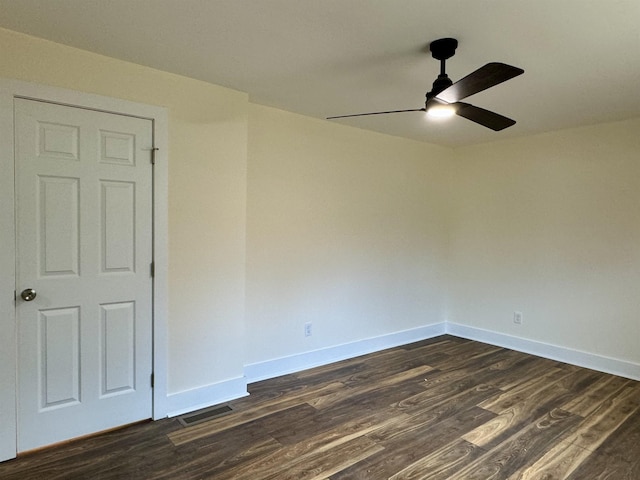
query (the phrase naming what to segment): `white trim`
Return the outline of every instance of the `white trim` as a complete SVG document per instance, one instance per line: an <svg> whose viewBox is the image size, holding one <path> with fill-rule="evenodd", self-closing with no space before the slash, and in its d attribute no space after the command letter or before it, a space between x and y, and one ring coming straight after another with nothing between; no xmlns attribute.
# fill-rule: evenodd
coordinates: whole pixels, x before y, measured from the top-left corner
<svg viewBox="0 0 640 480"><path fill-rule="evenodd" d="M245 375L249 383L288 374L339 361L422 340L445 334L445 322L431 325L425 326L353 342L266 361L245 365Z"/></svg>
<svg viewBox="0 0 640 480"><path fill-rule="evenodd" d="M167 204L168 184L168 114L166 108L64 89L8 79L0 79L0 181L0 258L0 378L0 461L15 457L16 453L16 361L16 341L14 293L15 287L15 239L14 198L14 132L13 97L22 97L149 119L153 121L155 147L159 147L154 170L154 255L155 267L154 290L154 363L155 383L153 397L153 419L167 417L168 297L168 208Z"/></svg>
<svg viewBox="0 0 640 480"><path fill-rule="evenodd" d="M155 156L154 175L154 198L153 202L154 212L154 299L153 303L154 327L153 341L154 347L153 361L154 365L153 419L158 420L167 416L168 377L168 289L168 254L169 250L168 237L168 177L169 171L168 114L165 108L159 108L161 114L154 116L154 146L158 149Z"/></svg>
<svg viewBox="0 0 640 480"><path fill-rule="evenodd" d="M188 390L170 394L167 398L168 417L172 417L186 413L224 403L248 395L247 388L247 382L245 376L232 379Z"/></svg>
<svg viewBox="0 0 640 480"><path fill-rule="evenodd" d="M0 81L0 225L0 333L0 386L0 457L0 461L15 457L17 450L16 383L17 341L15 323L15 303L14 299L15 283L15 253L14 162L13 95L10 89L5 89L5 84Z"/></svg>
<svg viewBox="0 0 640 480"><path fill-rule="evenodd" d="M490 344L546 358L635 380L640 380L640 364L630 362L545 343L504 334L469 326L447 322L446 327L446 333L459 337Z"/></svg>

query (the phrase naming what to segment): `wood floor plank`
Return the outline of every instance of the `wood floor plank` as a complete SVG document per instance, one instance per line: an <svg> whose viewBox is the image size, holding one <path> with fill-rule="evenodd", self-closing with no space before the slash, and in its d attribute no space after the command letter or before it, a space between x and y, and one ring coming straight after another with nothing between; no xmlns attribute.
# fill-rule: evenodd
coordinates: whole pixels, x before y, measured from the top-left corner
<svg viewBox="0 0 640 480"><path fill-rule="evenodd" d="M506 374L496 379L494 385L500 388L504 391L508 391L517 387L522 383L526 382L544 375L551 371L564 370L564 365L559 362L530 356L528 359L516 365L507 371Z"/></svg>
<svg viewBox="0 0 640 480"><path fill-rule="evenodd" d="M609 399L603 403L587 417L582 421L568 439L572 443L587 450L592 451L596 449L626 420L634 414L640 406L640 395L638 389L632 386L624 388L619 395Z"/></svg>
<svg viewBox="0 0 640 480"><path fill-rule="evenodd" d="M465 343L469 341L459 337L455 337L448 335L442 335L440 336L434 337L404 345L398 347L406 351L421 349L424 347L429 347L433 351L441 351L444 349L441 347L446 347L455 343Z"/></svg>
<svg viewBox="0 0 640 480"><path fill-rule="evenodd" d="M383 450L382 446L364 437L360 437L351 441L343 443L328 450L314 452L304 458L300 458L296 461L286 465L282 468L277 468L275 472L265 478L265 480L320 480L346 469L355 464ZM246 480L254 480L255 476L251 475ZM242 480L242 477L237 477L237 480Z"/></svg>
<svg viewBox="0 0 640 480"><path fill-rule="evenodd" d="M451 355L442 365L436 365L437 368L446 371L456 370L470 368L482 368L488 366L497 362L499 358L505 355L507 351L504 349L495 347L488 349L484 349L477 351L472 351L467 354L463 354Z"/></svg>
<svg viewBox="0 0 640 480"><path fill-rule="evenodd" d="M565 375L545 382L533 384L535 388L530 389L531 384L522 384L516 389L517 393L510 397L503 393L498 397L479 403L484 409L488 406L491 411L499 411L496 417L463 436L466 441L481 447L490 448L495 444L510 436L525 425L531 423L545 412L558 408L569 398L579 394L594 377L594 373L587 370L571 371L561 370ZM513 403L516 398L518 402ZM504 410L499 409L504 406Z"/></svg>
<svg viewBox="0 0 640 480"><path fill-rule="evenodd" d="M546 452L538 461L516 473L510 476L507 480L558 480L565 479L574 471L593 453L568 441L565 440L555 445Z"/></svg>
<svg viewBox="0 0 640 480"><path fill-rule="evenodd" d="M389 477L389 480L448 480L452 474L465 465L477 459L486 452L475 445L460 439L457 439L432 453L421 458Z"/></svg>
<svg viewBox="0 0 640 480"><path fill-rule="evenodd" d="M580 469L576 470L573 474L564 480L636 480L640 479L640 461L637 460L632 463L619 463L612 465L606 456L598 456L591 461L582 465Z"/></svg>
<svg viewBox="0 0 640 480"><path fill-rule="evenodd" d="M568 429L580 421L580 417L561 410L557 409L550 412L534 423L530 424L514 435L450 476L450 480L471 480L506 479L527 468L529 462L535 461L547 451L551 445L562 439Z"/></svg>
<svg viewBox="0 0 640 480"><path fill-rule="evenodd" d="M615 461L634 462L640 459L640 408L632 415L619 427L596 449L596 453L602 454ZM637 389L640 385L636 385Z"/></svg>
<svg viewBox="0 0 640 480"><path fill-rule="evenodd" d="M492 368L493 364L480 368L473 368L473 375L466 369L461 369L450 371L435 371L429 374L422 385L426 391L420 393L401 402L400 407L409 410L431 408L468 389L482 385L494 387L502 382L499 381L505 374ZM486 397L483 403L496 401L503 392L494 389L493 394Z"/></svg>
<svg viewBox="0 0 640 480"><path fill-rule="evenodd" d="M453 358L477 358L494 353L505 350L504 348L472 341L456 343L442 349L441 352L449 355Z"/></svg>
<svg viewBox="0 0 640 480"><path fill-rule="evenodd" d="M140 476L138 472L148 469L173 455L171 442L166 438L166 434L179 428L178 423L162 421L158 422L145 422L78 441L68 442L39 451L22 455L17 459L0 464L0 477L4 480L55 480L93 478L134 478ZM123 463L122 458L128 459Z"/></svg>
<svg viewBox="0 0 640 480"><path fill-rule="evenodd" d="M344 384L337 382L333 382L319 388L306 390L300 393L261 402L252 407L224 416L183 429L173 432L168 435L170 440L177 446L199 438L230 429L237 425L250 422L287 409L297 406L317 397L334 393L345 388Z"/></svg>
<svg viewBox="0 0 640 480"><path fill-rule="evenodd" d="M437 425L438 435L431 435L434 425L423 424L417 428L410 428L389 437L385 434L392 425L390 424L366 436L384 446L384 450L362 462L357 463L333 476L331 480L349 480L362 478L375 479L386 479L403 469L406 465L411 464L418 458L437 450L457 438L468 429L484 421L492 414L476 407L451 417L443 418ZM417 443L420 448L415 448Z"/></svg>
<svg viewBox="0 0 640 480"><path fill-rule="evenodd" d="M548 371L543 375L531 378L527 381L523 382L501 394L497 397L489 399L483 402L479 406L498 414L529 398L532 395L538 392L542 389L548 388L564 377L568 375L567 371L555 368Z"/></svg>
<svg viewBox="0 0 640 480"><path fill-rule="evenodd" d="M417 385L424 380L424 376L434 368L428 366L421 366L410 370L391 375L388 375L377 381L369 381L369 379L356 385L353 385L349 388L339 389L335 391L309 400L309 404L319 409L328 408L342 402L351 400L358 395L369 395L377 391L383 391L387 387L393 387L405 382L412 382Z"/></svg>
<svg viewBox="0 0 640 480"><path fill-rule="evenodd" d="M529 365L535 362L535 358L530 355L515 351L509 350L505 350L501 359L490 365L489 369L503 372L512 371L518 366L523 365Z"/></svg>
<svg viewBox="0 0 640 480"><path fill-rule="evenodd" d="M573 472L567 479L573 480L592 479L625 480L640 479L640 424L640 409L633 414L598 447L593 454L586 458Z"/></svg>
<svg viewBox="0 0 640 480"><path fill-rule="evenodd" d="M292 423L289 418L273 429L266 428L268 432L284 445L289 445L304 442L310 438L323 435L353 420L357 421L363 418L367 418L373 414L379 417L386 416L386 411L382 405L386 405L390 403L385 397L372 397L364 395L355 399L341 403L330 409L319 410L313 409L315 413L302 422ZM389 387L389 393L402 396L404 391L394 391L394 387ZM393 415L397 417L403 413L394 411Z"/></svg>
<svg viewBox="0 0 640 480"><path fill-rule="evenodd" d="M597 407L593 409L584 402L571 402L572 405L580 405L590 413L588 417L576 425L576 427L566 439L551 448L537 461L513 479L566 479L584 464L590 466L589 474L601 468L596 466L602 462L594 459L598 456L591 455L607 441L609 450L602 455L609 459L618 457L618 464L622 465L634 463L640 457L637 448L640 437L640 410L638 406L640 391L636 385L624 387L621 395L611 397L602 403L602 395L593 396L590 392L587 397L596 403ZM604 382L599 383L597 390L611 383L607 377ZM578 478L592 478L584 476L588 473L584 469ZM619 435L612 435L618 428L622 430ZM618 391L612 384L608 390Z"/></svg>
<svg viewBox="0 0 640 480"><path fill-rule="evenodd" d="M405 412L405 416L371 434L370 437L381 442L387 442L396 438L402 438L406 439L408 435L419 436L424 432L432 431L441 422L451 418L456 419L458 415L465 415L468 427L476 423L471 417L467 418L466 416L475 413L482 413L483 424L495 415L483 409L476 410L476 404L483 398L494 393L490 389L481 387L472 388L457 395L446 402L442 402L433 408L417 411Z"/></svg>
<svg viewBox="0 0 640 480"><path fill-rule="evenodd" d="M562 407L566 411L585 417L589 415L602 404L601 403L616 395L626 386L630 385L630 381L624 378L611 375L600 375L582 394L574 398Z"/></svg>
<svg viewBox="0 0 640 480"><path fill-rule="evenodd" d="M362 418L358 420L345 423L321 435L307 439L306 441L287 446L269 454L229 470L218 475L219 480L228 480L246 478L255 478L264 479L277 472L289 467L291 463L302 461L312 455L330 455L326 452L337 453L333 449L343 444L363 437L367 434L385 426L397 413L386 410ZM328 472L324 476L331 476Z"/></svg>
<svg viewBox="0 0 640 480"><path fill-rule="evenodd" d="M194 451L189 455L184 455L179 461L175 461L156 469L152 478L159 480L173 480L183 478L215 478L219 473L247 463L257 458L262 458L271 453L279 451L283 446L276 440L269 437L261 437L252 441L245 440L240 448L226 442L216 442L215 446L211 442L206 450L202 448ZM121 478L127 478L124 474ZM128 478L136 478L130 476Z"/></svg>

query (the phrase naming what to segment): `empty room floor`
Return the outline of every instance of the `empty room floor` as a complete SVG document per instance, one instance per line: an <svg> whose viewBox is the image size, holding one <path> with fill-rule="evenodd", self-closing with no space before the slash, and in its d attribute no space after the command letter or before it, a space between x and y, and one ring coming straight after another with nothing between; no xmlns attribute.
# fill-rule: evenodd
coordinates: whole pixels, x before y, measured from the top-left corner
<svg viewBox="0 0 640 480"><path fill-rule="evenodd" d="M185 427L176 418L138 424L34 452L0 464L0 479L210 479L344 480L413 479L446 480L501 479L640 480L640 382L452 336L443 336L260 382L249 385L250 396L227 403L232 411Z"/></svg>

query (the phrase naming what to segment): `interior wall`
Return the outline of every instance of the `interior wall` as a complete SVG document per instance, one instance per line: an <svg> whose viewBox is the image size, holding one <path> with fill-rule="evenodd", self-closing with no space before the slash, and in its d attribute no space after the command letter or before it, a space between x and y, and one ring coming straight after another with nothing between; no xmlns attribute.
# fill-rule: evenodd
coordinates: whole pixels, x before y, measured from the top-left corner
<svg viewBox="0 0 640 480"><path fill-rule="evenodd" d="M243 376L244 346L244 296L247 118L248 96L243 93L102 56L6 30L0 29L0 76L167 107L169 114L169 278L168 387L170 394Z"/></svg>
<svg viewBox="0 0 640 480"><path fill-rule="evenodd" d="M466 325L640 363L638 286L640 279L640 181L638 119L459 149L455 151L321 121L250 103L246 94L0 29L1 76L168 107L169 115L169 393L181 392L244 375L242 366L449 320ZM524 313L524 324L516 327L512 321L514 309ZM313 322L313 336L304 337L304 323Z"/></svg>
<svg viewBox="0 0 640 480"><path fill-rule="evenodd" d="M448 321L640 364L640 174L640 119L636 119L556 132L503 142L457 149L454 174L456 198L451 218L451 293ZM514 310L523 312L523 325L513 324Z"/></svg>
<svg viewBox="0 0 640 480"><path fill-rule="evenodd" d="M249 108L249 141L247 209L247 290L246 305L247 347L246 364L252 364L406 330L443 321L445 291L447 182L452 150L309 118L267 107L251 104ZM304 324L312 322L312 336L304 337Z"/></svg>

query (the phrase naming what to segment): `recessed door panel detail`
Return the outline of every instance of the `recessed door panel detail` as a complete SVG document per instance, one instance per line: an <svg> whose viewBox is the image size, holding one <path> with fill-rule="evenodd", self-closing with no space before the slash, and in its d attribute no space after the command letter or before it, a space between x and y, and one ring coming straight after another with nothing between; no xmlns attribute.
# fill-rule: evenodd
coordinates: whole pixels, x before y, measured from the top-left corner
<svg viewBox="0 0 640 480"><path fill-rule="evenodd" d="M60 159L79 160L79 127L75 126L58 124L43 122L39 122L38 135L38 152L40 157L52 157Z"/></svg>
<svg viewBox="0 0 640 480"><path fill-rule="evenodd" d="M102 337L101 348L101 373L102 377L101 396L107 396L129 392L135 390L135 302L123 302L119 303L101 305L101 315L102 319L101 332Z"/></svg>
<svg viewBox="0 0 640 480"><path fill-rule="evenodd" d="M135 184L130 182L101 181L102 202L102 273L129 272L134 272L135 254Z"/></svg>
<svg viewBox="0 0 640 480"><path fill-rule="evenodd" d="M100 162L104 163L135 166L135 136L130 134L100 130L101 146Z"/></svg>
<svg viewBox="0 0 640 480"><path fill-rule="evenodd" d="M74 178L39 176L39 226L38 235L40 259L40 276L79 276L79 214L79 178Z"/></svg>
<svg viewBox="0 0 640 480"><path fill-rule="evenodd" d="M80 400L80 307L74 307L39 311L39 336L40 349L39 376L41 397L40 404L41 410L65 407L78 404Z"/></svg>

